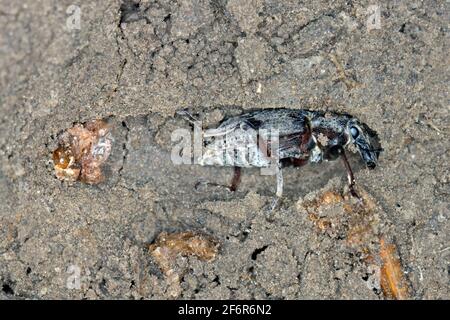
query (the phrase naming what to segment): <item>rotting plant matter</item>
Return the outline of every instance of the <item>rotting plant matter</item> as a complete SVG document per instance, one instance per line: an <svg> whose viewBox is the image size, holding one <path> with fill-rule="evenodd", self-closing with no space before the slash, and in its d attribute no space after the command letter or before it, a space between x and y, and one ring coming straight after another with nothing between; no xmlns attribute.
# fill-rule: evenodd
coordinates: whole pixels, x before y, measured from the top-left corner
<svg viewBox="0 0 450 320"><path fill-rule="evenodd" d="M346 246L358 252L362 262L367 265L368 274L372 273L375 278L372 282L375 289L381 290L385 298L402 300L411 298L412 290L404 273L398 250L391 236L387 234L383 224L387 221L382 221L383 213L381 208L365 189L358 187L358 193L361 199L355 199L332 185L323 190L299 201L298 207L301 212L306 213L319 232L326 234L333 238L339 238L344 239Z"/></svg>
<svg viewBox="0 0 450 320"><path fill-rule="evenodd" d="M82 124L76 124L59 135L58 140L58 147L53 153L53 160L56 177L61 180L74 181L81 181L88 184L98 184L104 180L104 176L102 170L102 166L107 160L111 152L113 141L109 126L104 120L95 120Z"/></svg>
<svg viewBox="0 0 450 320"><path fill-rule="evenodd" d="M176 260L178 256L194 256L203 261L210 261L214 260L218 252L218 248L219 244L216 240L209 236L195 232L189 231L185 232L175 233L170 234L163 232L158 236L156 240L149 248L150 254L157 263L159 267L166 277L168 288L167 293L168 297L177 298L181 293L180 281L185 271L176 266Z"/></svg>

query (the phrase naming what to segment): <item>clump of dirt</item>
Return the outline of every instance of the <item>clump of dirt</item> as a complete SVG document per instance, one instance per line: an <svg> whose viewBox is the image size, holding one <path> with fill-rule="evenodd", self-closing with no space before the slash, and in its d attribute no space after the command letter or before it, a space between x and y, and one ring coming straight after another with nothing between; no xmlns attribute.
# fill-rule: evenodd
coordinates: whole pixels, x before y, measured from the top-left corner
<svg viewBox="0 0 450 320"><path fill-rule="evenodd" d="M62 133L58 139L59 144L57 149L53 153L53 158L55 173L58 179L62 180L75 181L79 180L85 183L92 184L97 184L103 181L102 165L106 162L111 152L113 140L107 123L102 120L94 120L83 124L76 124Z"/></svg>
<svg viewBox="0 0 450 320"><path fill-rule="evenodd" d="M209 236L195 232L189 231L185 232L175 233L170 234L163 232L159 234L155 242L149 246L150 254L156 262L166 277L168 288L166 293L168 297L177 298L181 293L181 288L180 283L182 276L187 270L176 263L177 257L182 256L194 256L203 261L210 261L214 260L218 252L218 241Z"/></svg>

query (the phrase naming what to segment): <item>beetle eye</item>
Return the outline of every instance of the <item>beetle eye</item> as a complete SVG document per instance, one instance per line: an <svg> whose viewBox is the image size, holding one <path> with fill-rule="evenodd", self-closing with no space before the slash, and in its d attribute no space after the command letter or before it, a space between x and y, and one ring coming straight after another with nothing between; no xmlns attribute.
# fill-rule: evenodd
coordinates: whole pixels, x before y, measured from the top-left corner
<svg viewBox="0 0 450 320"><path fill-rule="evenodd" d="M353 138L355 139L357 138L359 134L359 130L355 127L351 127L350 130L350 132Z"/></svg>

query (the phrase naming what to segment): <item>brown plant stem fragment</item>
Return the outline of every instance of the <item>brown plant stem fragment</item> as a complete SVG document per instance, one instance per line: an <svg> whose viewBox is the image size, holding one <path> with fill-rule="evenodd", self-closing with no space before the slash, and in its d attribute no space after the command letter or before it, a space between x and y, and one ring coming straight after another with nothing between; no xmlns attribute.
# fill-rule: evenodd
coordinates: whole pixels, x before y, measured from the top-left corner
<svg viewBox="0 0 450 320"><path fill-rule="evenodd" d="M330 60L334 65L337 71L338 77L339 80L343 82L346 86L348 91L355 88L363 85L354 80L348 77L348 76L341 63L338 59L335 54L329 54L328 56Z"/></svg>
<svg viewBox="0 0 450 320"><path fill-rule="evenodd" d="M384 237L380 237L380 256L382 263L380 271L380 283L383 292L386 298L401 300L410 299L411 296L410 289L404 275L396 246L392 243L388 243Z"/></svg>
<svg viewBox="0 0 450 320"><path fill-rule="evenodd" d="M195 256L199 259L205 261L213 261L218 252L218 242L212 237L195 232L188 231L186 232L174 233L170 234L163 232L158 236L155 242L149 246L150 254L157 263L163 273L166 277L166 281L168 286L167 293L168 297L177 298L181 293L180 279L186 270L179 270L176 265L176 260L178 256Z"/></svg>
<svg viewBox="0 0 450 320"><path fill-rule="evenodd" d="M212 237L194 232L189 231L185 232L175 233L170 234L163 232L158 236L154 244L150 245L150 250L160 247L166 248L170 253L175 255L180 254L184 256L193 255L204 261L210 261L214 259L218 251L218 243Z"/></svg>
<svg viewBox="0 0 450 320"><path fill-rule="evenodd" d="M111 152L113 139L110 133L108 124L102 120L95 120L82 124L76 124L62 133L58 138L58 147L53 153L53 158L55 173L56 177L61 180L74 181L78 180L90 184L97 184L105 180L101 168L108 158Z"/></svg>

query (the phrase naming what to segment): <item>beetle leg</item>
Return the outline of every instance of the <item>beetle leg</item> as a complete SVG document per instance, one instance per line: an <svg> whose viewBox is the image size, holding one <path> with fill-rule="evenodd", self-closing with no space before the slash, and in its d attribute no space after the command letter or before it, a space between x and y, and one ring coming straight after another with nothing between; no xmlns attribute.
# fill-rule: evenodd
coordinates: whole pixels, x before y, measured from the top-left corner
<svg viewBox="0 0 450 320"><path fill-rule="evenodd" d="M195 190L199 190L201 186L208 186L212 187L225 188L232 192L236 191L240 183L241 179L241 168L239 167L234 167L234 172L233 177L229 186L207 181L198 181L195 185Z"/></svg>
<svg viewBox="0 0 450 320"><path fill-rule="evenodd" d="M283 184L282 165L279 159L277 160L276 175L277 183L276 196L273 200L270 206L269 211L270 212L274 211L279 204L280 204L283 192ZM275 161L274 156L273 156L268 148L268 145L266 141L260 136L258 136L258 147L262 154L265 158L271 161Z"/></svg>
<svg viewBox="0 0 450 320"><path fill-rule="evenodd" d="M355 183L355 179L350 165L345 153L344 149L340 149L340 154L347 172L348 185L350 193L350 194L358 199L361 199L354 189Z"/></svg>
<svg viewBox="0 0 450 320"><path fill-rule="evenodd" d="M276 196L279 198L281 198L283 193L283 179L282 170L280 165L278 165L276 177L277 179L277 185Z"/></svg>
<svg viewBox="0 0 450 320"><path fill-rule="evenodd" d="M230 187L229 186L230 191L236 191L240 183L241 179L241 169L242 168L234 166L234 172Z"/></svg>
<svg viewBox="0 0 450 320"><path fill-rule="evenodd" d="M199 119L195 118L189 111L185 110L181 110L175 113L180 116L190 123L195 127L202 129L199 125L201 123Z"/></svg>
<svg viewBox="0 0 450 320"><path fill-rule="evenodd" d="M282 172L281 163L278 163L276 176L277 180L277 186L276 195L272 202L270 206L269 211L270 212L274 211L280 204L282 200L283 188L283 177Z"/></svg>

